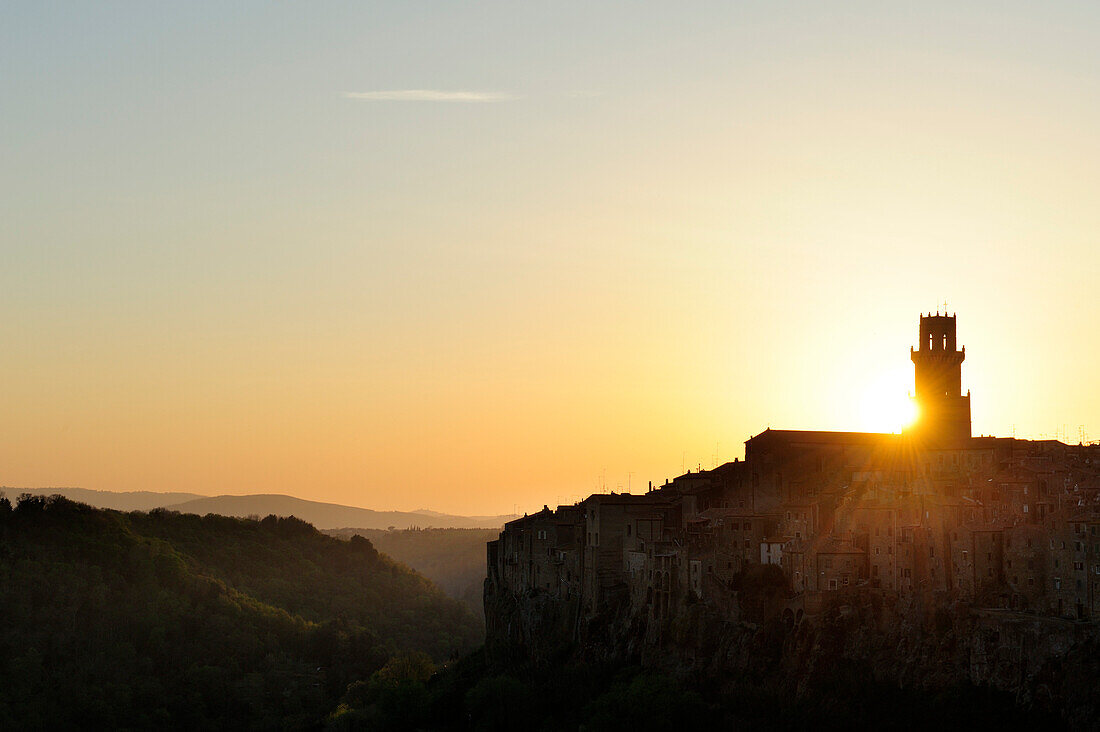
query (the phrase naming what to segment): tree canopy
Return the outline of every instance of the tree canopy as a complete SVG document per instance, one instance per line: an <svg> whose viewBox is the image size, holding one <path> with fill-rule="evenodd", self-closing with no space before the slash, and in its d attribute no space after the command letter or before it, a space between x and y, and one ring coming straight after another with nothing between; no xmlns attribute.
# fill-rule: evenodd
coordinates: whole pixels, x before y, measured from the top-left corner
<svg viewBox="0 0 1100 732"><path fill-rule="evenodd" d="M146 514L99 510L58 497L24 496L15 504L0 502L0 700L0 728L301 728L321 725L354 681L370 678L397 655L441 663L471 650L481 637L480 622L460 603L447 597L423 577L379 553L367 538L341 541L324 535L299 519L270 516L261 520L185 515L156 509Z"/></svg>

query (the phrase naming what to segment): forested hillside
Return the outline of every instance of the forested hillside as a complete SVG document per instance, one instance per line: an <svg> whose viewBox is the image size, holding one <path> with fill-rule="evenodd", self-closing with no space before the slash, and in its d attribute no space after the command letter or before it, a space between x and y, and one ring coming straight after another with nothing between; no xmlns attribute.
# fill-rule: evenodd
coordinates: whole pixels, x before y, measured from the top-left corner
<svg viewBox="0 0 1100 732"><path fill-rule="evenodd" d="M476 528L483 527L499 528L513 516L468 517L430 512L383 511L303 499L282 494L254 494L250 495L226 495L203 497L174 504L162 504L166 509L202 515L213 513L228 516L243 517L273 515L298 517L321 529L326 529L350 526L383 529L388 527L405 528L416 526Z"/></svg>
<svg viewBox="0 0 1100 732"><path fill-rule="evenodd" d="M25 497L15 506L0 502L0 728L301 728L322 725L354 682L368 679L394 657L424 654L438 663L470 650L481 636L480 623L464 606L445 596L427 580L379 554L368 539L339 541L298 520L270 517L261 521L159 512L127 514L96 509L61 498Z"/></svg>
<svg viewBox="0 0 1100 732"><path fill-rule="evenodd" d="M483 614L483 583L486 576L486 542L499 537L500 529L474 529L438 528L379 530L347 528L327 531L323 533L348 539L357 534L369 539L378 550L399 561L425 576L451 596L462 601L480 618Z"/></svg>
<svg viewBox="0 0 1100 732"><path fill-rule="evenodd" d="M0 491L9 496L16 496L26 494L46 497L58 495L93 507L123 511L146 511L204 497L200 494L179 492L128 491L124 492L85 489L76 487L24 488L0 487Z"/></svg>

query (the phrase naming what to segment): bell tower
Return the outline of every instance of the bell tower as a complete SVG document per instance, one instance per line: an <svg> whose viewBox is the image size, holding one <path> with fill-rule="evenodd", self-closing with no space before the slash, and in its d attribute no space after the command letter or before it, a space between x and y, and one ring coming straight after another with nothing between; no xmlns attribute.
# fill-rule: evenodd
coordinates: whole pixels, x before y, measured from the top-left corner
<svg viewBox="0 0 1100 732"><path fill-rule="evenodd" d="M965 358L965 347L956 351L956 316L937 313L920 316L919 349L911 349L911 358L915 367L915 391L919 415L913 431L929 442L940 442L967 439L971 437L970 394L961 395L961 365Z"/></svg>

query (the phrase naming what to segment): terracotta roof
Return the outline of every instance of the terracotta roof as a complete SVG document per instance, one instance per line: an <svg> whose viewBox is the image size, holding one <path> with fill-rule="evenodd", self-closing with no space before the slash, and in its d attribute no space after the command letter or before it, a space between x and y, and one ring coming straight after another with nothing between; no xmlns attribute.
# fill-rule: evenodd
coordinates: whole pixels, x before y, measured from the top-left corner
<svg viewBox="0 0 1100 732"><path fill-rule="evenodd" d="M798 430L774 430L770 428L752 437L749 442L761 439L778 439L794 442L830 444L843 443L863 443L883 441L887 439L898 439L900 435L892 433L845 432Z"/></svg>

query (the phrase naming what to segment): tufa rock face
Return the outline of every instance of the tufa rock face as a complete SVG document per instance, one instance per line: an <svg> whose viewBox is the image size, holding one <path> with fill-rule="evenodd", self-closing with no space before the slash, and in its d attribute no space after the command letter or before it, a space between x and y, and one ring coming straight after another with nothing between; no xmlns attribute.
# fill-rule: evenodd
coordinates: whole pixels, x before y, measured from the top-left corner
<svg viewBox="0 0 1100 732"><path fill-rule="evenodd" d="M684 679L703 679L733 691L749 686L799 698L823 694L836 687L838 675L857 685L866 682L886 683L900 688L934 693L967 686L988 687L1012 694L1021 707L1058 712L1073 729L1093 729L1100 721L1100 690L1094 682L1100 672L1100 645L1094 625L996 610L975 609L965 604L912 603L902 608L879 593L861 589L829 598L817 613L807 615L799 602L786 600L781 587L757 583L725 607L716 608L683 591L675 594L669 614L659 621L631 609L625 596L593 613L585 613L579 598L567 601L533 588L516 595L489 578L485 585L487 652L496 663L551 665L571 660L636 664L668 672Z"/></svg>

